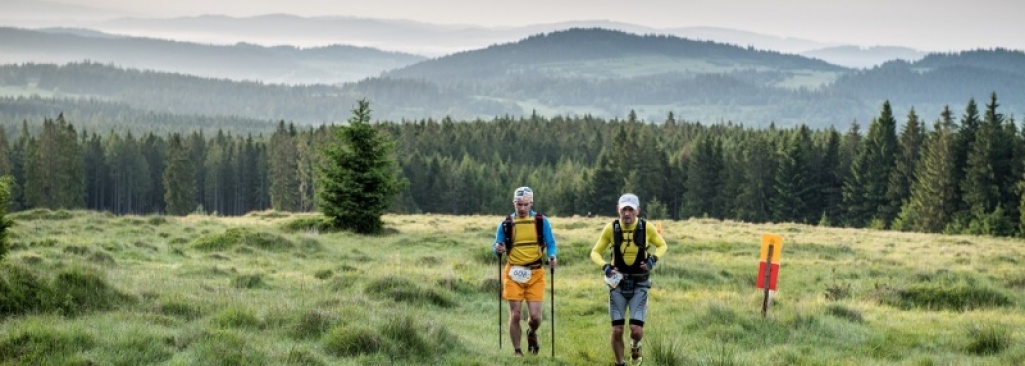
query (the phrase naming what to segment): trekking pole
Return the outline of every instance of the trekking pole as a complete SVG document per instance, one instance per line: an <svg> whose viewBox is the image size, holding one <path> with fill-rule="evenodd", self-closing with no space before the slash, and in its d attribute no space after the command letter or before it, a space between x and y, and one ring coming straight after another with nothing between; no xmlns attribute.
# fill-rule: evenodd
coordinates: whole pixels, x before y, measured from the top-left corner
<svg viewBox="0 0 1025 366"><path fill-rule="evenodd" d="M551 352L551 357L555 358L554 357L555 347L555 318L554 314L555 302L554 292L555 274L554 276L555 271L554 267L551 266L551 262L549 262L550 267L551 281L550 293L551 301Z"/></svg>
<svg viewBox="0 0 1025 366"><path fill-rule="evenodd" d="M499 349L503 348L502 347L502 331L503 329L501 316L502 314L502 283L502 254L498 254L498 273L498 306L498 331Z"/></svg>

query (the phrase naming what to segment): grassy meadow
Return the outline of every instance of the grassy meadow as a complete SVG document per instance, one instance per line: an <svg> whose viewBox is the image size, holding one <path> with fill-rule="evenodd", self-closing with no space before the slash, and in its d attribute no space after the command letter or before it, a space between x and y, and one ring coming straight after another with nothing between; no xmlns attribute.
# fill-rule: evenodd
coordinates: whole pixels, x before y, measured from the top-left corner
<svg viewBox="0 0 1025 366"><path fill-rule="evenodd" d="M551 218L561 254L555 280L555 357L551 358L551 298L546 298L541 355L513 358L505 321L509 308L502 303L502 343L498 342L497 264L489 249L500 216L385 216L386 234L372 237L320 231L309 225L317 215L260 212L241 217L116 216L97 212L37 210L13 214L12 249L0 269L0 365L612 365L606 288L588 254L601 229L611 218ZM654 271L645 341L645 365L1013 365L1025 363L1025 244L1019 239L932 235L781 224L758 225L710 220L663 221L669 251ZM761 315L762 292L754 288L762 232L780 233L784 240L778 292L766 318Z"/></svg>

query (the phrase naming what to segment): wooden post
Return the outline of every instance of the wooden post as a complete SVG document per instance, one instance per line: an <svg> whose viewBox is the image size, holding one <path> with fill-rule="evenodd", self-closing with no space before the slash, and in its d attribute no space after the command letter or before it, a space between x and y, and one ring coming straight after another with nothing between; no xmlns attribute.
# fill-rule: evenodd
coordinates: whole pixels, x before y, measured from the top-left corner
<svg viewBox="0 0 1025 366"><path fill-rule="evenodd" d="M768 248L768 255L766 261L766 269L764 275L764 295L762 307L762 315L764 319L766 316L769 302L770 290L770 284L772 268L771 266L774 248L774 244L770 244Z"/></svg>

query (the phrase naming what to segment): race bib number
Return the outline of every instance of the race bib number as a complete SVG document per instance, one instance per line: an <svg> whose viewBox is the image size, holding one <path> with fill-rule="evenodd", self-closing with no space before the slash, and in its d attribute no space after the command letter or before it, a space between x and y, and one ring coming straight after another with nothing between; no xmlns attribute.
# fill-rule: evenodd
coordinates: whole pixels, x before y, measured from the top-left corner
<svg viewBox="0 0 1025 366"><path fill-rule="evenodd" d="M510 269L509 274L511 279L518 283L525 284L531 279L531 271L528 267L513 265Z"/></svg>

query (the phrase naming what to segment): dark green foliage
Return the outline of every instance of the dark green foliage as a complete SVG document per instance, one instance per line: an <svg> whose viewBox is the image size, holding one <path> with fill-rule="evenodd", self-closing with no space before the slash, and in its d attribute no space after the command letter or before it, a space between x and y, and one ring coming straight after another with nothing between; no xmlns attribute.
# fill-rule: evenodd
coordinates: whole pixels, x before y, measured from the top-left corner
<svg viewBox="0 0 1025 366"><path fill-rule="evenodd" d="M779 157L774 182L774 194L770 196L770 209L774 218L780 221L810 223L818 219L822 211L818 193L819 189L818 170L815 159L815 152L809 129L803 125L789 134L783 143Z"/></svg>
<svg viewBox="0 0 1025 366"><path fill-rule="evenodd" d="M298 168L299 158L296 141L297 137L297 132L293 123L286 126L283 120L279 122L277 130L271 135L270 140L268 158L268 172L270 180L270 197L271 207L276 210L293 212L300 210L299 172Z"/></svg>
<svg viewBox="0 0 1025 366"><path fill-rule="evenodd" d="M179 216L186 215L194 211L197 203L196 194L196 180L195 167L189 157L189 151L182 138L179 134L173 134L170 139L168 150L168 160L163 175L163 185L165 189L163 199L168 214Z"/></svg>
<svg viewBox="0 0 1025 366"><path fill-rule="evenodd" d="M911 109L899 138L899 149L896 155L896 160L889 182L885 196L889 203L886 216L895 217L901 212L903 206L907 205L911 198L911 184L916 181L914 174L918 171L917 165L920 160L921 152L925 139L925 133L914 109Z"/></svg>
<svg viewBox="0 0 1025 366"><path fill-rule="evenodd" d="M61 113L56 120L46 119L43 123L42 130L36 139L30 139L26 148L24 192L26 206L54 209L70 209L85 207L85 185L84 162L78 142L78 134L72 125L67 122Z"/></svg>
<svg viewBox="0 0 1025 366"><path fill-rule="evenodd" d="M231 228L221 233L215 234L207 234L199 237L192 241L191 246L196 249L206 251L223 251L243 246L247 246L272 251L281 251L295 248L295 244L288 239L276 234L240 228Z"/></svg>
<svg viewBox="0 0 1025 366"><path fill-rule="evenodd" d="M404 302L416 305L430 305L448 308L456 305L456 303L450 296L431 287L426 288L408 279L397 277L388 277L372 281L365 287L364 292L371 296L387 298L391 299L395 301Z"/></svg>
<svg viewBox="0 0 1025 366"><path fill-rule="evenodd" d="M916 166L909 201L903 208L899 216L901 230L929 232L940 232L947 226L958 206L958 197L955 146L956 138L951 110L946 108L936 123L925 144L921 160Z"/></svg>
<svg viewBox="0 0 1025 366"><path fill-rule="evenodd" d="M1020 177L1022 162L1016 158L1015 150L1019 150L1014 126L1007 127L1002 114L997 112L998 103L994 92L987 106L984 118L968 150L965 169L965 179L961 183L962 197L972 220L967 233L1006 236L1012 234L1014 229L1010 223L1017 221L1018 197L1013 185Z"/></svg>
<svg viewBox="0 0 1025 366"><path fill-rule="evenodd" d="M320 171L319 188L320 210L331 219L336 227L364 234L375 234L384 231L381 216L395 195L399 193L402 186L395 161L392 155L393 143L370 123L370 104L365 100L360 100L347 126L335 127L335 143L322 152L326 160Z"/></svg>
<svg viewBox="0 0 1025 366"><path fill-rule="evenodd" d="M10 206L11 192L10 186L11 187L13 180L10 176L2 176L0 179L0 263L2 263L10 249L11 245L8 230L14 225L14 221L7 215L7 211Z"/></svg>
<svg viewBox="0 0 1025 366"><path fill-rule="evenodd" d="M723 217L723 211L722 198L719 194L719 188L722 184L721 175L723 164L722 145L721 140L709 134L700 136L694 145L693 151L686 168L687 179L684 183L685 191L680 218L705 217L719 218Z"/></svg>
<svg viewBox="0 0 1025 366"><path fill-rule="evenodd" d="M886 199L886 192L893 169L898 147L897 139L895 130L896 124L889 101L885 101L879 116L872 121L863 146L854 160L851 167L851 174L844 183L843 194L843 203L848 206L847 217L848 223L859 228L867 225L873 220L879 220L887 227L897 213L889 211L889 203Z"/></svg>

